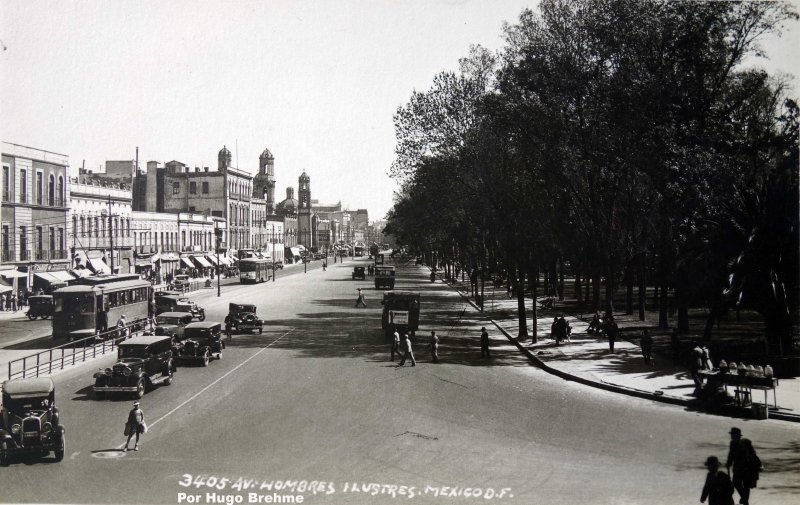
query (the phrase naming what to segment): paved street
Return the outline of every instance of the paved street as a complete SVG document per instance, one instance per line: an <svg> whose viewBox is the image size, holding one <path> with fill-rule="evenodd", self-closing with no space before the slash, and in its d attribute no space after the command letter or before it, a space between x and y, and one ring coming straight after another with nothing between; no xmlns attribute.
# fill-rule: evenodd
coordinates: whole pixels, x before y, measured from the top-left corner
<svg viewBox="0 0 800 505"><path fill-rule="evenodd" d="M88 399L92 371L112 364L109 356L55 376L57 399L67 431L67 454L60 464L29 460L0 469L0 501L60 503L179 503L179 493L202 495L199 503L208 503L209 491L224 496L272 493L287 481L302 482L304 503L388 503L391 491L416 503L476 503L488 500L463 495L480 492L494 501L531 504L615 503L697 503L705 474L702 463L708 455L726 456L729 429L735 422L754 443L767 468L753 494L753 503L793 503L798 499L797 464L800 436L797 425L781 421L745 422L606 392L562 380L533 367L516 348L494 334L492 360L481 359L478 344L480 315L447 285L427 282L427 269L410 265L398 267L398 288L422 291L422 327L414 344L417 367L397 367L389 361L389 347L380 330L380 292L370 288L371 281L351 281L352 265L368 263L366 259L330 265L325 273L315 261L303 275L302 265L289 268L274 283L226 286L219 300L211 291L193 297L206 308L209 320L223 320L229 302L254 303L270 328L262 335L236 335L221 359L203 367L180 367L173 384L149 392L141 402L150 430L143 438L140 452L120 452L123 425L132 402L127 399L97 401ZM431 364L425 338L431 328L441 335L440 365ZM354 309L356 287L365 287L367 309ZM305 489L314 481L317 494Z"/></svg>

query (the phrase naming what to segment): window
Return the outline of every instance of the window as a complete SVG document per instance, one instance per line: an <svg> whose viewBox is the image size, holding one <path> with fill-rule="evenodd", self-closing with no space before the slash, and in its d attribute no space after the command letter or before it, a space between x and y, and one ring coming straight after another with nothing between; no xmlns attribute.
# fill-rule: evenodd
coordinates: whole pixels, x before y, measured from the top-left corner
<svg viewBox="0 0 800 505"><path fill-rule="evenodd" d="M4 261L13 261L12 252L10 249L10 232L9 225L2 225L2 252Z"/></svg>
<svg viewBox="0 0 800 505"><path fill-rule="evenodd" d="M209 194L209 184L206 180L206 182L202 182L202 193L205 194Z"/></svg>
<svg viewBox="0 0 800 505"><path fill-rule="evenodd" d="M9 177L10 167L3 164L3 201L9 202L10 188L10 175Z"/></svg>
<svg viewBox="0 0 800 505"><path fill-rule="evenodd" d="M51 253L56 250L56 235L55 228L50 226L49 231L49 246L50 246L49 250Z"/></svg>
<svg viewBox="0 0 800 505"><path fill-rule="evenodd" d="M180 183L178 182L174 182L172 186L172 191L173 195L175 195L179 194L180 190Z"/></svg>
<svg viewBox="0 0 800 505"><path fill-rule="evenodd" d="M194 195L197 194L197 184L195 181L191 181L189 185L189 190L190 194Z"/></svg>
<svg viewBox="0 0 800 505"><path fill-rule="evenodd" d="M52 174L49 176L48 189L48 206L55 206L55 178Z"/></svg>
<svg viewBox="0 0 800 505"><path fill-rule="evenodd" d="M43 172L36 172L36 203L40 205L43 203Z"/></svg>
<svg viewBox="0 0 800 505"><path fill-rule="evenodd" d="M27 170L20 170L20 203L27 203Z"/></svg>
<svg viewBox="0 0 800 505"><path fill-rule="evenodd" d="M72 228L73 236L77 236L78 232L78 220L77 216L73 216L72 223Z"/></svg>
<svg viewBox="0 0 800 505"><path fill-rule="evenodd" d="M58 242L60 254L64 255L65 247L65 240L64 229L60 228L58 230Z"/></svg>
<svg viewBox="0 0 800 505"><path fill-rule="evenodd" d="M20 238L21 260L25 260L29 259L28 255L27 244L27 226L20 226Z"/></svg>
<svg viewBox="0 0 800 505"><path fill-rule="evenodd" d="M62 176L59 176L58 181L57 206L65 206L64 180Z"/></svg>
<svg viewBox="0 0 800 505"><path fill-rule="evenodd" d="M41 259L43 250L43 228L40 226L36 226L36 246L37 258Z"/></svg>

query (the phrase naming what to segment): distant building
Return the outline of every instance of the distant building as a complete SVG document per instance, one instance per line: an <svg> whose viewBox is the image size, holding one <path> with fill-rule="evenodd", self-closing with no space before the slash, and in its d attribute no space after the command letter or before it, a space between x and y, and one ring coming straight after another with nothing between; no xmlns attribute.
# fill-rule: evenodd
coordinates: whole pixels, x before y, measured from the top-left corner
<svg viewBox="0 0 800 505"><path fill-rule="evenodd" d="M269 149L265 149L259 157L259 170L253 181L253 197L265 200L267 214L274 214L276 205L274 192L275 188L274 163L274 158Z"/></svg>

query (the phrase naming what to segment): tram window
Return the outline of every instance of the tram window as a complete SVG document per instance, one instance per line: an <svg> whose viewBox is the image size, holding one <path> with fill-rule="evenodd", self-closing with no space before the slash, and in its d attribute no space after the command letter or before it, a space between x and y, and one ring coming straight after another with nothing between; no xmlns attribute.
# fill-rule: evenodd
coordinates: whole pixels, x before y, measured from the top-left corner
<svg viewBox="0 0 800 505"><path fill-rule="evenodd" d="M118 306L117 293L109 293L108 298L108 307L113 308Z"/></svg>

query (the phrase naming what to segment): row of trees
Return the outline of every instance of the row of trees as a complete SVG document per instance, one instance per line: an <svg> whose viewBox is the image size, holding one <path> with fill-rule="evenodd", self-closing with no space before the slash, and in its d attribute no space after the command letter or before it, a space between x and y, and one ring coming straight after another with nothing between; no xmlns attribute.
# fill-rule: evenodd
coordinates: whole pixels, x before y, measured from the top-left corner
<svg viewBox="0 0 800 505"><path fill-rule="evenodd" d="M548 292L569 265L580 300L598 309L615 310L614 292L620 282L627 286L626 310L633 311L634 284L639 284L639 317L644 320L645 282L656 285L661 327L668 327L668 292L678 306L678 329L687 331L689 307L710 307L708 337L715 317L732 306L753 308L765 316L767 337L774 352L789 351L798 302L798 108L782 79L743 65L746 59L762 55L758 41L798 18L789 4L781 2L699 2L600 0L542 0L538 13L523 10L516 24L504 25L505 47L495 55L478 46L459 62L459 71L436 74L429 90L417 92L394 115L397 144L392 174L403 186L388 217L386 233L420 251L435 250L440 261L478 270L483 275L502 272L512 281L519 302L519 338L528 337L524 291Z"/></svg>

